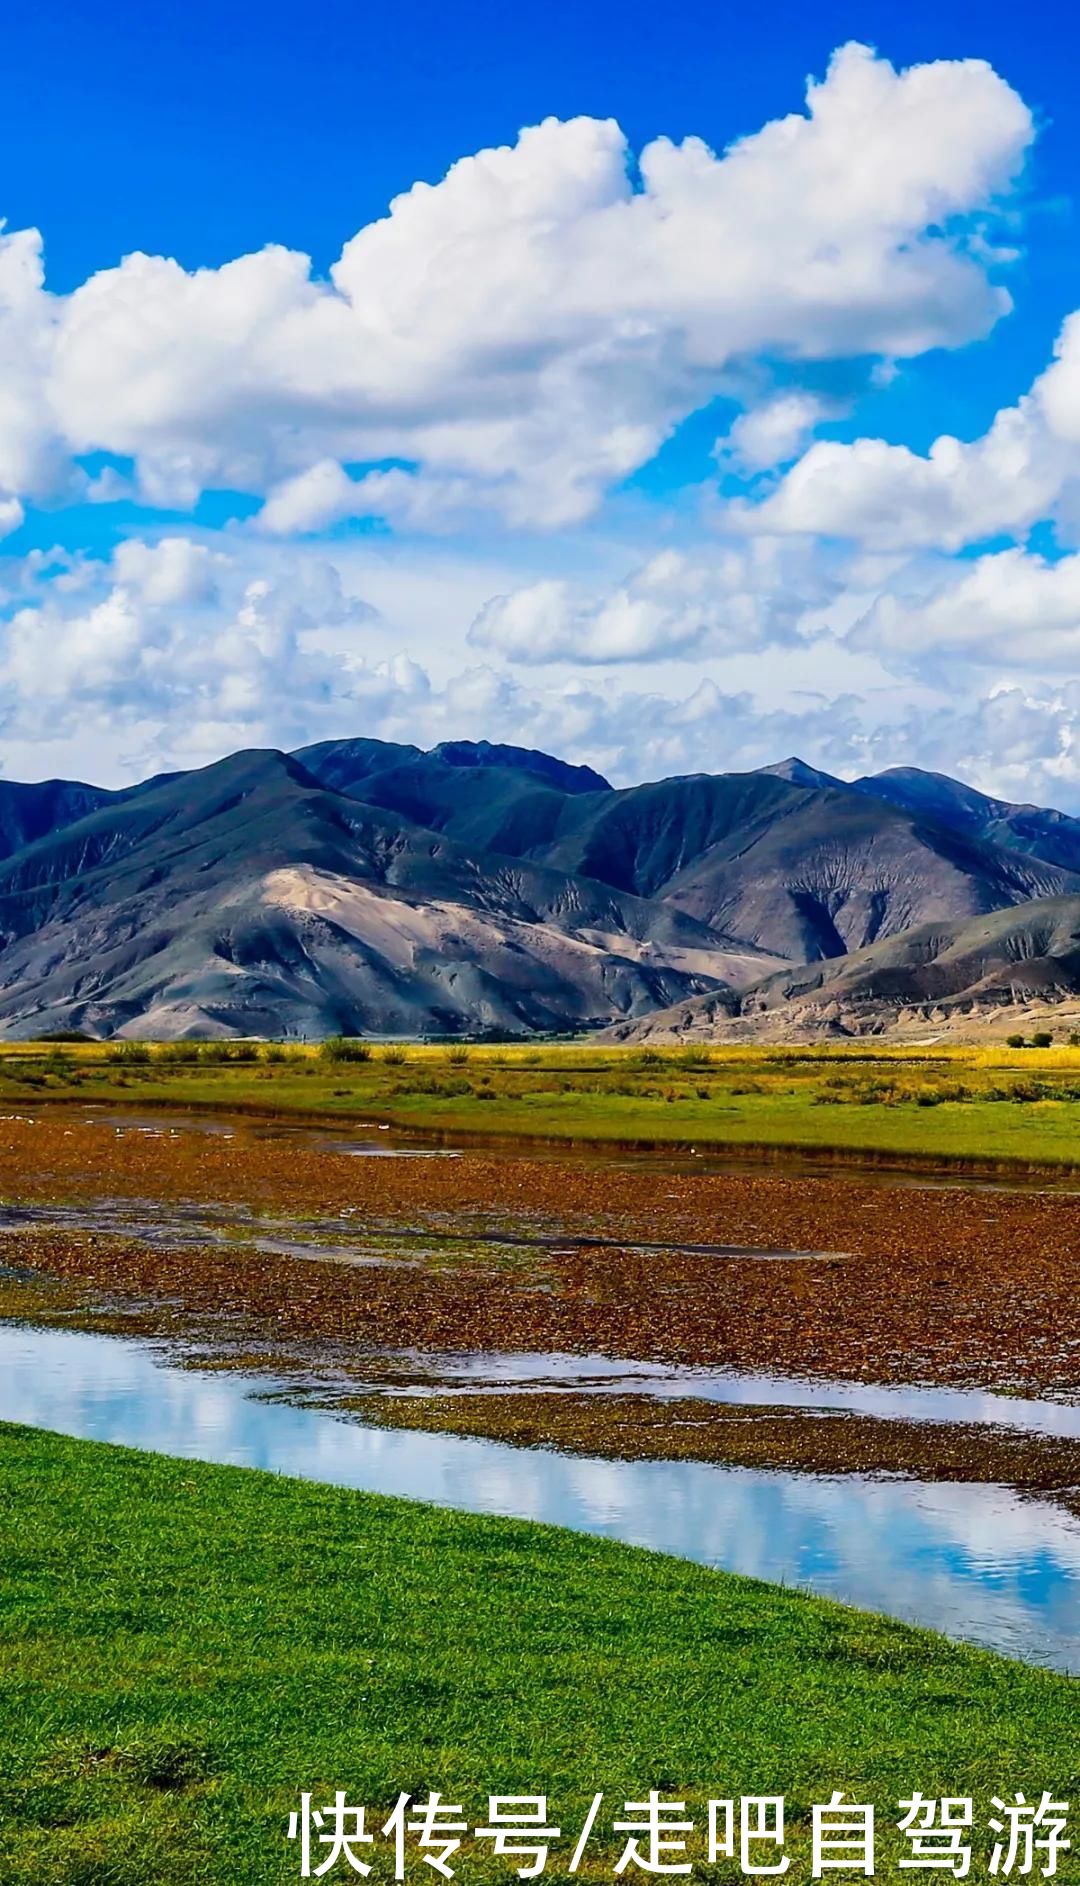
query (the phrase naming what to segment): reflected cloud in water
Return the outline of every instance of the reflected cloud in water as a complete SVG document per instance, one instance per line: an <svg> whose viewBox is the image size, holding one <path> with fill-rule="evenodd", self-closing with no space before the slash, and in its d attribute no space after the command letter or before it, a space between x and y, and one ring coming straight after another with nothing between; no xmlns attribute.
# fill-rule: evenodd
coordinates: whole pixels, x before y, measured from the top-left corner
<svg viewBox="0 0 1080 1886"><path fill-rule="evenodd" d="M1080 1524L1050 1503L1025 1499L1004 1488L733 1469L692 1462L586 1460L473 1439L362 1427L316 1410L258 1398L273 1382L183 1370L159 1361L151 1347L116 1337L0 1324L0 1419L178 1456L255 1467L352 1488L562 1525L835 1597L1062 1669L1080 1668Z"/></svg>

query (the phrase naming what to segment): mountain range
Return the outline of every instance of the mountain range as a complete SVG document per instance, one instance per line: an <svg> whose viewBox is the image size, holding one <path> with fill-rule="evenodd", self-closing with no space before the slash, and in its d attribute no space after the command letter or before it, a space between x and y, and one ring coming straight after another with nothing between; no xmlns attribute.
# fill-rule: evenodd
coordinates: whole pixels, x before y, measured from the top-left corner
<svg viewBox="0 0 1080 1886"><path fill-rule="evenodd" d="M604 1027L621 1036L888 1030L899 1022L1004 1012L1016 1000L1061 1001L1080 991L1080 818L991 798L945 776L900 767L846 784L793 758L753 773L701 774L615 790L597 771L523 748L465 741L421 748L363 738L318 743L291 754L256 750L114 792L74 781L0 782L0 1034L16 1037L73 1029L100 1036L520 1035Z"/></svg>

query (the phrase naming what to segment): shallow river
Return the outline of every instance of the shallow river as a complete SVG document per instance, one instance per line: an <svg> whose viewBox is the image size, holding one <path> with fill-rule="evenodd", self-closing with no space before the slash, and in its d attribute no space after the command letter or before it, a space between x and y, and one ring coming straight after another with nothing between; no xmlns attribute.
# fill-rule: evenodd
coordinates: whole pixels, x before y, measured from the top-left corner
<svg viewBox="0 0 1080 1886"><path fill-rule="evenodd" d="M368 1428L310 1409L259 1397L277 1383L171 1367L151 1346L118 1337L0 1324L0 1417L75 1436L133 1445L180 1457L263 1468L331 1484L436 1502L456 1509L552 1522L838 1598L1061 1669L1080 1670L1080 1522L1046 1501L1023 1499L1005 1488L745 1470L696 1463L579 1459L479 1440Z"/></svg>

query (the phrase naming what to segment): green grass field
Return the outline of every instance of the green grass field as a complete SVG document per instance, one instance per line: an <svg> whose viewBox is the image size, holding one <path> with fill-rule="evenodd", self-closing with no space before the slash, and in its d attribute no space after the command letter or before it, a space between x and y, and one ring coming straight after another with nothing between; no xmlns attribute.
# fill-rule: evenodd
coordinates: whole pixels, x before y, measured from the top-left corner
<svg viewBox="0 0 1080 1886"><path fill-rule="evenodd" d="M548 1793L555 1823L572 1830L596 1789L613 1817L652 1786L698 1806L711 1795L784 1792L789 1805L791 1880L808 1878L809 1807L839 1786L878 1806L885 1848L896 1802L911 1793L973 1795L979 1821L993 1792L1049 1789L1067 1800L1076 1783L1076 1683L799 1595L565 1532L484 1519L0 1426L0 1876L7 1886L256 1886L299 1878L298 1856L283 1834L300 1788L343 1790L384 1819L400 1791L442 1790L474 1823L485 1818L488 1793ZM473 1846L457 1877L513 1880L512 1870ZM609 1878L616 1849L608 1832L580 1877ZM545 1875L563 1881L573 1834ZM694 1875L719 1881L740 1876L726 1863ZM971 1878L986 1876L978 1839ZM372 1878L392 1877L385 1850ZM1078 1877L1073 1854L1059 1876Z"/></svg>
<svg viewBox="0 0 1080 1886"><path fill-rule="evenodd" d="M1080 1048L898 1048L864 1043L850 1048L638 1050L584 1044L531 1048L360 1047L341 1060L318 1050L245 1044L4 1048L0 1052L0 1107L18 1108L48 1100L78 1099L127 1107L214 1106L329 1119L382 1121L424 1132L545 1138L578 1143L618 1142L770 1149L915 1160L1080 1165Z"/></svg>

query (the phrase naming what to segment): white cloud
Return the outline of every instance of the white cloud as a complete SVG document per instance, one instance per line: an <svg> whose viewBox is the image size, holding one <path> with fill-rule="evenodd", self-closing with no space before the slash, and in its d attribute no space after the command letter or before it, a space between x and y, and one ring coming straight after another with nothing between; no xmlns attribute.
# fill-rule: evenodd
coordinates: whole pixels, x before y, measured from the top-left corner
<svg viewBox="0 0 1080 1886"><path fill-rule="evenodd" d="M857 744L867 771L905 763L948 773L992 795L1021 802L1080 807L1080 687L1070 681L1061 688L1001 686L958 707L954 701L942 701L936 706L860 732Z"/></svg>
<svg viewBox="0 0 1080 1886"><path fill-rule="evenodd" d="M18 499L12 498L2 498L0 502L0 538L12 534L24 521L24 507Z"/></svg>
<svg viewBox="0 0 1080 1886"><path fill-rule="evenodd" d="M794 752L844 777L902 762L946 770L1008 797L1080 804L1080 683L971 686L960 699L949 685L839 692L822 677L820 693L799 695L794 661L763 664L754 690L706 676L682 687L663 669L666 687L645 685L639 671L555 680L470 658L450 641L445 672L437 678L399 647L384 653L390 628L344 588L336 568L321 555L290 556L249 542L210 552L209 582L202 543L189 543L190 564L175 539L121 546L109 565L36 556L24 559L19 590L39 592L0 627L0 721L9 776L82 775L110 785L250 745L297 746L311 739L362 733L428 745L454 737L501 739L541 747L596 766L619 783L683 772L744 770ZM1006 583L1056 585L1056 599L1028 603L1032 620L1060 620L1065 638L1076 638L1080 607L1080 557L1061 573L1015 561ZM700 579L672 557L666 576L674 588ZM963 658L979 604L970 601L971 614L951 644ZM261 575L252 561L264 553L270 561ZM789 643L811 658L813 644Z"/></svg>
<svg viewBox="0 0 1080 1886"><path fill-rule="evenodd" d="M197 541L171 537L152 544L135 539L119 545L109 565L84 561L39 573L39 595L14 610L0 638L0 710L7 732L20 738L78 736L86 710L109 710L119 738L124 728L159 721L163 739L198 748L206 737L197 730L227 725L234 745L249 744L272 727L279 738L300 740L341 699L354 696L358 678L367 673L362 640L373 613L367 604L344 593L337 571L323 561L308 561L294 571L262 577ZM345 645L328 651L320 642L328 629Z"/></svg>
<svg viewBox="0 0 1080 1886"><path fill-rule="evenodd" d="M768 469L785 463L796 455L819 422L836 414L837 409L832 403L809 393L796 391L777 396L739 416L718 451L730 454L739 464L751 471Z"/></svg>
<svg viewBox="0 0 1080 1886"><path fill-rule="evenodd" d="M353 505L359 482L351 479L338 462L332 459L323 459L305 471L283 481L271 490L259 515L259 528L272 535L289 535L322 530L353 514Z"/></svg>
<svg viewBox="0 0 1080 1886"><path fill-rule="evenodd" d="M34 229L8 233L0 220L0 500L36 498L62 488L67 474L65 455L49 408L49 378L52 362L57 304L44 292L40 235Z"/></svg>
<svg viewBox="0 0 1080 1886"><path fill-rule="evenodd" d="M850 538L878 550L933 548L954 551L969 543L1026 528L1045 515L1061 491L1068 462L1059 442L1048 436L1028 402L999 414L987 436L969 445L947 435L936 440L926 457L879 440L864 439L848 444L817 441L787 474L778 489L759 506L732 506L731 521L769 532L812 533Z"/></svg>
<svg viewBox="0 0 1080 1886"><path fill-rule="evenodd" d="M1080 442L1080 312L1075 312L1066 318L1055 343L1053 361L1036 383L1034 393L1045 419L1048 429L1054 436L1074 445Z"/></svg>
<svg viewBox="0 0 1080 1886"><path fill-rule="evenodd" d="M1080 683L1058 689L1001 688L973 696L962 706L941 695L935 704L902 705L847 695L810 698L799 708L773 709L747 692L726 692L707 679L682 695L594 686L580 679L551 689L534 687L487 667L464 671L444 684L397 693L387 679L352 730L429 745L454 737L499 739L542 748L597 768L618 785L685 773L752 770L793 752L843 779L900 763L949 772L1001 797L1080 806Z"/></svg>
<svg viewBox="0 0 1080 1886"><path fill-rule="evenodd" d="M475 618L467 636L471 644L525 664L564 662L603 664L656 661L671 657L743 653L791 639L806 612L832 595L834 587L812 554L794 553L790 545L761 539L748 545L687 555L674 549L661 552L621 584L598 595L556 578L537 582L490 600Z"/></svg>
<svg viewBox="0 0 1080 1886"><path fill-rule="evenodd" d="M854 648L873 648L907 665L921 666L940 658L959 657L971 663L1015 668L1074 669L1080 656L1080 554L1051 561L1013 547L960 566L922 596L881 595L847 638Z"/></svg>
<svg viewBox="0 0 1080 1886"><path fill-rule="evenodd" d="M129 592L116 588L103 601L72 617L56 609L27 608L17 611L9 627L5 660L0 668L0 689L11 692L32 713L51 717L58 701L75 714L79 700L89 697L121 703L127 698L129 680L137 694L140 669L151 667L162 642L162 625L146 623Z"/></svg>
<svg viewBox="0 0 1080 1886"><path fill-rule="evenodd" d="M137 592L145 602L152 605L211 603L217 595L217 573L226 563L224 556L203 544L184 537L164 537L153 543L133 538L118 545L113 558L113 569L118 583Z"/></svg>
<svg viewBox="0 0 1080 1886"><path fill-rule="evenodd" d="M712 397L733 361L762 354L806 361L871 354L901 357L982 335L1010 304L989 278L973 222L1014 179L1033 131L1029 111L1006 83L981 61L937 62L900 73L862 47L846 46L807 94L807 111L776 121L717 156L699 139L653 141L635 161L615 122L550 119L523 132L516 144L461 159L438 185L417 184L347 243L326 284L313 276L308 257L276 247L191 273L167 258L133 254L61 299L43 294L36 234L5 236L0 254L0 498L36 494L58 478L57 447L134 459L141 495L151 503L187 506L209 485L269 496L268 530L316 528L343 514L390 514L427 527L481 505L513 524L556 527L585 518L605 491L650 458L673 426ZM348 466L406 463L352 479Z"/></svg>
<svg viewBox="0 0 1080 1886"><path fill-rule="evenodd" d="M751 530L821 534L847 538L879 550L938 548L949 552L997 535L1022 537L1037 521L1057 515L1074 535L1080 510L1080 310L1067 318L1056 341L1053 361L1016 405L999 411L986 434L968 443L943 434L924 456L878 439L814 443L761 504L733 504L728 520Z"/></svg>
<svg viewBox="0 0 1080 1886"><path fill-rule="evenodd" d="M320 532L348 518L380 518L397 527L434 532L450 531L488 509L501 512L509 524L530 522L528 503L521 489L504 480L410 472L397 467L353 478L336 459L326 459L273 487L255 521L256 530L271 537ZM576 522L576 500L562 519L550 511L547 522Z"/></svg>

